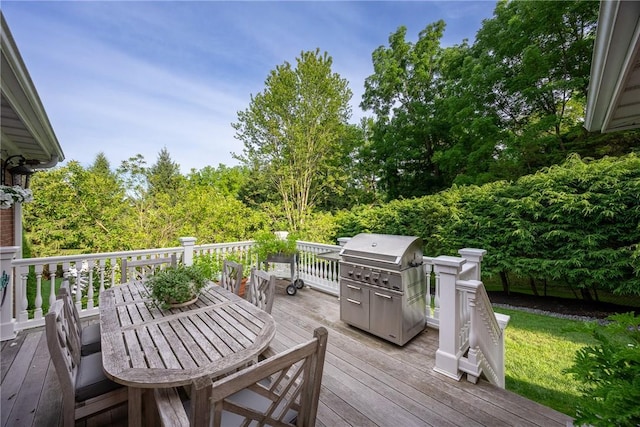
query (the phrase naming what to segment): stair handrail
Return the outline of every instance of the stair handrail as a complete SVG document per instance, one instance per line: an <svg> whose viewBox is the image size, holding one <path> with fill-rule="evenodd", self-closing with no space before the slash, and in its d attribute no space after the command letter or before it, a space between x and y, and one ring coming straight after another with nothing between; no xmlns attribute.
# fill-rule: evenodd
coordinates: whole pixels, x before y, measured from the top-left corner
<svg viewBox="0 0 640 427"><path fill-rule="evenodd" d="M459 364L460 370L466 373L468 380L475 383L482 373L492 383L504 389L505 384L504 355L504 332L509 320L509 316L494 313L489 297L482 282L475 280L459 280L456 284L457 291L466 294L466 302L469 308L470 320L468 335L468 350L466 356L461 357Z"/></svg>

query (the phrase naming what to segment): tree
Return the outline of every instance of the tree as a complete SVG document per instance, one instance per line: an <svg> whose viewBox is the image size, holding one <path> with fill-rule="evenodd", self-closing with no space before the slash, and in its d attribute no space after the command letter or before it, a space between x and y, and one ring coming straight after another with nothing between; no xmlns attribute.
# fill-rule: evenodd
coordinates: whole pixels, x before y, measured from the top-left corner
<svg viewBox="0 0 640 427"><path fill-rule="evenodd" d="M40 172L33 177L32 184L34 195L34 201L24 205L24 218L25 232L31 244L35 256L45 256L85 252L100 252L127 249L128 237L120 219L130 217L128 206L124 201L125 193L119 180L109 169L109 165L103 155L98 155L93 165L85 170L77 161L71 161L65 166L49 171Z"/></svg>
<svg viewBox="0 0 640 427"><path fill-rule="evenodd" d="M219 192L225 195L231 196L238 199L244 187L252 185L250 181L249 172L246 167L240 166L236 166L230 167L220 163L217 168L210 166L206 166L198 171L192 170L188 177L188 181L192 184L212 186Z"/></svg>
<svg viewBox="0 0 640 427"><path fill-rule="evenodd" d="M178 164L172 161L170 154L165 146L163 147L159 153L156 163L147 170L147 176L149 187L149 192L151 196L153 196L159 193L174 193L179 189L182 176L180 173L180 168Z"/></svg>
<svg viewBox="0 0 640 427"><path fill-rule="evenodd" d="M564 155L555 161L562 161L567 154L566 144L566 133L581 122L584 110L598 10L598 2L578 1L544 2L512 1L499 1L496 7L493 18L484 22L473 47L474 52L471 66L477 72L473 77L475 83L468 88L482 96L485 108L494 111L499 116L500 125L512 132L515 137L504 148L503 159L512 162L523 173L531 173L541 167L551 164L548 160L549 156L559 151Z"/></svg>
<svg viewBox="0 0 640 427"><path fill-rule="evenodd" d="M332 59L326 52L322 54L318 50L302 52L294 68L288 61L272 70L266 80L264 91L251 97L250 105L246 110L238 112L238 121L232 125L236 131L236 138L245 144L242 154L233 155L250 169L259 171L267 178L270 185L280 196L283 210L292 231L299 229L315 205L333 194L343 185L339 173L342 156L341 139L351 113L349 102L352 95L347 81L331 71Z"/></svg>
<svg viewBox="0 0 640 427"><path fill-rule="evenodd" d="M436 120L435 109L437 94L435 85L438 75L438 62L441 54L440 41L446 25L443 20L428 25L420 33L416 44L406 41L406 27L402 26L389 37L389 47L381 46L372 53L374 73L365 79L365 90L360 107L374 112L376 120L373 130L373 143L370 149L371 163L380 179L380 184L391 199L403 196L418 196L435 192L444 187L440 172L434 160L434 154L447 146L447 125Z"/></svg>

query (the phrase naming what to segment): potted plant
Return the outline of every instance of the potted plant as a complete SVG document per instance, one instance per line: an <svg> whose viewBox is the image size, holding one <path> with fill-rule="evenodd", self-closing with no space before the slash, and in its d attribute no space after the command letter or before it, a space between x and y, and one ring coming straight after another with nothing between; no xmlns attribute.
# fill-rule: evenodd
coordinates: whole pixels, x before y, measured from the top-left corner
<svg viewBox="0 0 640 427"><path fill-rule="evenodd" d="M201 290L208 283L208 279L197 266L188 266L181 264L175 267L169 267L163 270L157 272L152 276L148 278L145 284L150 294L151 298L165 308L184 306L188 305L196 301Z"/></svg>
<svg viewBox="0 0 640 427"><path fill-rule="evenodd" d="M289 233L275 233L267 231L257 233L255 240L256 243L255 248L259 261L263 262L268 260L272 262L288 262L296 252L297 245L295 236Z"/></svg>

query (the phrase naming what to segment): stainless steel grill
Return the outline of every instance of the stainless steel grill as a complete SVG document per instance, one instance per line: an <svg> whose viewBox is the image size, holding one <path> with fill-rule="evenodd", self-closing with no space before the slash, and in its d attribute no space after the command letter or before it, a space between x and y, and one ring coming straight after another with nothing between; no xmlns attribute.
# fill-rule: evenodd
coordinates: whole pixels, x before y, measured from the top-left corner
<svg viewBox="0 0 640 427"><path fill-rule="evenodd" d="M399 345L403 345L424 329L426 310L425 296L426 292L426 278L423 266L422 239L414 236L402 236L360 233L348 241L341 250L340 273L340 285L341 299L340 310L341 320Z"/></svg>

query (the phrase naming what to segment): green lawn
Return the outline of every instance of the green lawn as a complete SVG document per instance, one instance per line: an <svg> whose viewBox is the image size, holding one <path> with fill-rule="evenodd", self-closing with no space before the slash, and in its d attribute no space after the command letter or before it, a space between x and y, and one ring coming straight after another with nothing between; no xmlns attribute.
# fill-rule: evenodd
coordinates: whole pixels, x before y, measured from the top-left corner
<svg viewBox="0 0 640 427"><path fill-rule="evenodd" d="M498 308L495 311L512 316L505 334L506 359L505 364L507 389L571 416L575 416L575 401L580 394L578 390L578 383L573 377L562 372L572 364L575 353L578 349L593 342L589 334L584 327L584 322L533 314L521 311Z"/></svg>

